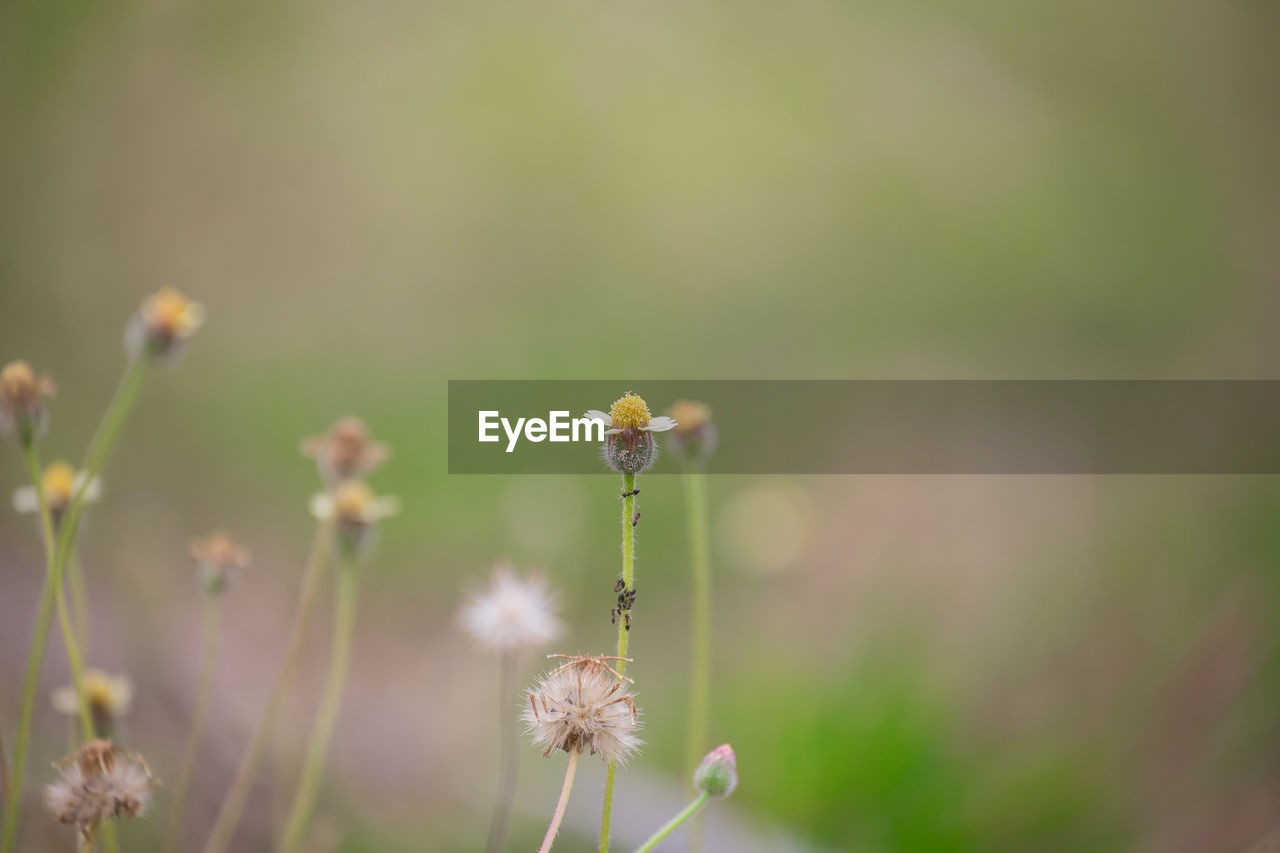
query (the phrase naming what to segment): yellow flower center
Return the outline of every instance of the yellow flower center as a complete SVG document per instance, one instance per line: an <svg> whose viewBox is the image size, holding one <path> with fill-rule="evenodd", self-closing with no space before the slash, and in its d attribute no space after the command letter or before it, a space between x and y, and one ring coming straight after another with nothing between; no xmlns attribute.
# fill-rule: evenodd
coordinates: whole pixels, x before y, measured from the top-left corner
<svg viewBox="0 0 1280 853"><path fill-rule="evenodd" d="M30 396L30 390L35 386L35 376L29 364L24 361L15 361L7 364L0 373L0 394L7 398L14 399Z"/></svg>
<svg viewBox="0 0 1280 853"><path fill-rule="evenodd" d="M354 481L347 481L338 487L334 496L334 505L337 517L346 520L361 520L365 518L374 500L374 496L372 490L362 482Z"/></svg>
<svg viewBox="0 0 1280 853"><path fill-rule="evenodd" d="M76 475L75 471L68 463L61 461L56 461L47 466L41 477L41 489L46 500L50 506L54 508L63 507L70 503L74 491Z"/></svg>
<svg viewBox="0 0 1280 853"><path fill-rule="evenodd" d="M172 288L165 287L148 299L144 311L149 323L153 329L172 335L181 335L192 331L198 323L194 304L178 291Z"/></svg>
<svg viewBox="0 0 1280 853"><path fill-rule="evenodd" d="M114 716L118 709L119 698L114 680L109 676L99 671L88 670L83 673L82 682L86 703L93 709L99 712Z"/></svg>
<svg viewBox="0 0 1280 853"><path fill-rule="evenodd" d="M650 419L650 413L644 400L632 392L628 392L613 403L610 413L613 428L621 429L638 428L648 426Z"/></svg>

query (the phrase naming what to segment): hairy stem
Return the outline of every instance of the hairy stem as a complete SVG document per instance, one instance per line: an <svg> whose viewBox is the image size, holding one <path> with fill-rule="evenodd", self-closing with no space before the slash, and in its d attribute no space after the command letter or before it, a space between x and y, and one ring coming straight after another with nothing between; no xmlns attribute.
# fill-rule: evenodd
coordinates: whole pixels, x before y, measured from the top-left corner
<svg viewBox="0 0 1280 853"><path fill-rule="evenodd" d="M354 558L346 558L340 569L335 600L333 640L330 667L324 692L317 714L299 784L279 849L280 853L296 853L302 845L314 811L323 777L328 753L339 713L349 667L354 629L357 592L357 568Z"/></svg>
<svg viewBox="0 0 1280 853"><path fill-rule="evenodd" d="M500 853L507 830L515 794L519 763L518 733L516 726L516 717L510 712L516 701L516 654L510 650L501 654L500 663L499 691L500 761L498 792L491 818L485 849L487 853Z"/></svg>
<svg viewBox="0 0 1280 853"><path fill-rule="evenodd" d="M622 580L624 592L629 593L634 591L635 534L636 474L627 473L623 475L622 543ZM599 853L605 853L609 850L612 805L617 766L615 762L609 762L607 768L602 810L601 829L599 843ZM630 620L626 614L619 614L618 623L617 658L626 658L629 644ZM617 660L617 669L620 674L625 674L626 660Z"/></svg>
<svg viewBox="0 0 1280 853"><path fill-rule="evenodd" d="M711 607L711 572L708 541L706 477L704 472L692 468L684 474L692 580L691 672L689 702L689 714L686 743L686 778L691 778L706 750L709 724L711 644L710 635ZM703 848L702 820L697 820L690 826L688 851L695 853Z"/></svg>
<svg viewBox="0 0 1280 853"><path fill-rule="evenodd" d="M322 521L317 524L315 536L304 572L290 636L281 669L273 686L261 719L252 736L203 849L203 853L223 853L228 847L236 829L255 776L275 729L283 702L296 676L316 599L327 563L333 536L333 522Z"/></svg>
<svg viewBox="0 0 1280 853"><path fill-rule="evenodd" d="M199 756L207 710L211 699L215 677L220 627L221 594L204 594L201 663L193 716L179 776L171 800L172 806L168 822L165 849L169 853L175 853L181 845L185 812Z"/></svg>
<svg viewBox="0 0 1280 853"><path fill-rule="evenodd" d="M548 853L551 849L563 819L575 778L580 751L575 749L569 753L565 777L558 803L540 849L538 853Z"/></svg>
<svg viewBox="0 0 1280 853"><path fill-rule="evenodd" d="M648 853L654 849L656 845L682 824L698 813L710 799L710 795L702 791L689 805L655 833L637 849L635 853Z"/></svg>

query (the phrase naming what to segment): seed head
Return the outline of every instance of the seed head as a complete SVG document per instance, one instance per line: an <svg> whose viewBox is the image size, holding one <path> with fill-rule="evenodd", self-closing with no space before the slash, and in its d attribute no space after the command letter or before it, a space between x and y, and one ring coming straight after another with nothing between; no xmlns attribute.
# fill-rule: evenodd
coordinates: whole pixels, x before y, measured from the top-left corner
<svg viewBox="0 0 1280 853"><path fill-rule="evenodd" d="M152 779L144 759L106 740L93 740L54 765L59 772L59 779L45 787L44 794L45 805L57 822L77 825L85 831L97 821L122 817L134 818L142 815L150 801L151 793L158 784Z"/></svg>
<svg viewBox="0 0 1280 853"><path fill-rule="evenodd" d="M177 357L204 321L204 309L202 305L191 301L176 289L165 287L146 299L126 327L125 342L126 351L131 359L147 357L157 361L170 361Z"/></svg>
<svg viewBox="0 0 1280 853"><path fill-rule="evenodd" d="M693 778L695 788L717 798L729 797L738 784L738 778L735 753L729 744L723 744L707 754L696 769Z"/></svg>
<svg viewBox="0 0 1280 853"><path fill-rule="evenodd" d="M658 445L651 433L670 430L676 426L676 421L666 416L652 417L643 398L633 392L628 392L614 402L608 414L598 410L589 410L584 417L606 424L605 443L602 452L603 459L610 468L621 473L637 474L650 469L656 461L658 454Z"/></svg>
<svg viewBox="0 0 1280 853"><path fill-rule="evenodd" d="M12 498L14 509L20 513L34 513L39 511L39 497L42 492L55 525L59 522L69 506L76 492L84 488L83 499L86 503L99 500L101 489L100 479L95 477L85 486L86 472L77 472L66 462L59 460L49 464L42 473L39 490L33 485L20 487L14 491Z"/></svg>
<svg viewBox="0 0 1280 853"><path fill-rule="evenodd" d="M640 726L633 699L625 679L618 678L603 658L578 656L541 677L527 693L527 706L522 709L522 718L534 745L541 749L544 757L557 750L597 753L607 762L624 762L637 752L642 742L635 733Z"/></svg>
<svg viewBox="0 0 1280 853"><path fill-rule="evenodd" d="M45 399L55 394L55 387L48 374L37 377L27 361L17 360L6 364L0 372L0 434L18 441L24 448L47 429L48 415Z"/></svg>
<svg viewBox="0 0 1280 853"><path fill-rule="evenodd" d="M369 430L363 421L355 417L344 417L335 422L324 435L305 439L300 447L303 455L316 461L322 480L331 485L343 481L364 476L384 462L390 455L389 445L371 439Z"/></svg>
<svg viewBox="0 0 1280 853"><path fill-rule="evenodd" d="M205 593L211 595L219 594L238 576L239 572L251 564L251 553L224 531L217 530L204 537L193 539L189 547L191 555L196 559L200 580Z"/></svg>
<svg viewBox="0 0 1280 853"><path fill-rule="evenodd" d="M489 585L468 597L459 614L460 624L479 646L493 652L517 651L545 646L560 634L562 627L555 615L555 600L544 577L533 575L521 578L509 564L499 564L493 571Z"/></svg>

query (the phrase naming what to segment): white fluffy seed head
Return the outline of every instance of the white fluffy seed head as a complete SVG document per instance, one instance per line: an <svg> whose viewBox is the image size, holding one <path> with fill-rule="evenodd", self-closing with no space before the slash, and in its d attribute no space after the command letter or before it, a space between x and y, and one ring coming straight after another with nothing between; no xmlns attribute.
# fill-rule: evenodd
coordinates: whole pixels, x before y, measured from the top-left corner
<svg viewBox="0 0 1280 853"><path fill-rule="evenodd" d="M640 726L633 699L626 682L620 680L594 658L576 658L569 663L544 675L527 693L521 715L533 744L541 750L544 757L557 750L598 754L607 762L624 763L637 752L642 742L636 734Z"/></svg>
<svg viewBox="0 0 1280 853"><path fill-rule="evenodd" d="M56 822L87 827L100 820L123 817L134 818L142 815L149 804L155 784L142 760L106 741L92 741L58 764L59 778L44 789L44 803Z"/></svg>
<svg viewBox="0 0 1280 853"><path fill-rule="evenodd" d="M502 565L495 568L489 586L468 597L459 614L460 624L479 646L496 653L543 648L557 637L563 628L555 615L556 607L555 599L545 579L539 576L520 577L510 566Z"/></svg>

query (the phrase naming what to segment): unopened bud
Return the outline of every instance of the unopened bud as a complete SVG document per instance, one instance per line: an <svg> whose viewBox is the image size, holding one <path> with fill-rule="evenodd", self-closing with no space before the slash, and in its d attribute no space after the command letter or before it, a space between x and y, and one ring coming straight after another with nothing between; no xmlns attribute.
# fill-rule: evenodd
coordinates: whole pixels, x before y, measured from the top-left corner
<svg viewBox="0 0 1280 853"><path fill-rule="evenodd" d="M730 795L738 784L738 778L735 753L729 744L722 744L707 754L694 772L693 781L696 789L717 798L724 798Z"/></svg>

